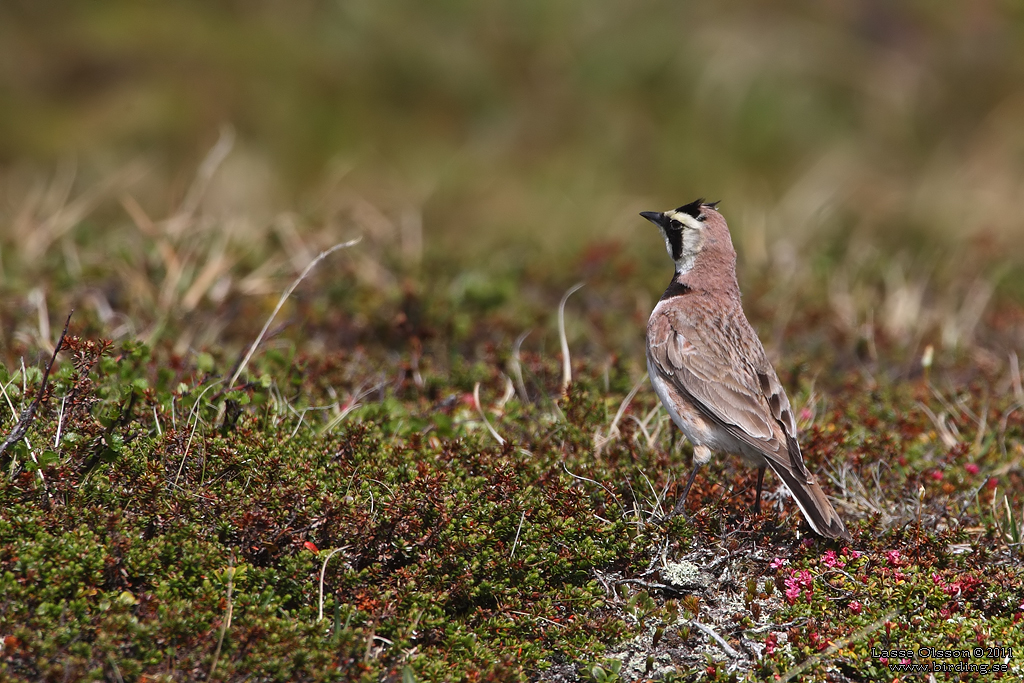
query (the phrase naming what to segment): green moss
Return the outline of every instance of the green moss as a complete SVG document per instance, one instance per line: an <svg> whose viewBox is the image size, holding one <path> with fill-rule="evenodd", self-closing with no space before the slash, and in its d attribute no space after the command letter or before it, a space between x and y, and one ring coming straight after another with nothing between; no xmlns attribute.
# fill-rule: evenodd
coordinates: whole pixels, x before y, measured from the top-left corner
<svg viewBox="0 0 1024 683"><path fill-rule="evenodd" d="M211 385L159 381L140 387L162 362L159 352L131 345L115 349L93 349L97 363L57 374L60 390L76 396L61 425L65 435L53 462L2 480L0 532L0 631L12 637L1 664L7 677L100 676L116 664L122 676L159 676L185 670L208 672L222 630L217 675L229 679L246 672L277 680L345 680L397 675L407 667L420 679L526 678L567 659L592 672L606 654L647 628L660 630L659 641L691 642L693 630L679 624L672 590L609 592L608 578L644 580L661 550L677 557L751 521L722 500L723 483L749 491L751 474L724 460L704 473L695 487L698 515L659 523L654 495L674 483L666 436L649 448L631 418L595 459L595 435L604 433L621 397L606 393L585 366L558 405L508 403L504 415L492 414L493 426L512 440L501 448L481 426L476 408L459 400L439 410L411 392L370 400L326 433L330 415L296 416L318 396L297 394L292 408L245 400L234 428L220 428ZM841 395L807 433L804 450L811 465L845 458L861 481L871 475L885 494L911 498L903 514L920 507L921 525L881 531L880 518L862 524L855 551L793 541L796 518L760 519L760 535L788 564L777 569L749 567L739 628L749 628L772 600L782 604L772 621L792 624L782 645L776 633L759 631L770 649L757 670L782 671L801 663L877 676L887 670L869 648L893 642L917 647L974 642L1021 646L1012 635L1024 590L1019 563L989 562L1010 527L997 509L976 500L958 526L939 532L932 521L986 481L964 469L965 452L935 448L941 441L927 419L906 414L917 394L895 384L873 394ZM306 369L279 367L269 379L233 392L254 399L292 382L308 387ZM34 424L29 437L44 443L57 428L48 416ZM626 414L643 417L654 399L641 394ZM224 577L232 566L231 625L225 628L229 602ZM860 638L848 639L884 616L888 621ZM702 601L686 601L691 614L702 619ZM1003 438L1020 439L1020 427L1012 421ZM965 410L980 410L974 395L966 394ZM996 462L991 447L973 460ZM726 675L713 664L706 672L716 679ZM471 372L486 381L487 363ZM124 412L106 420L107 405ZM319 581L324 576L322 620Z"/></svg>

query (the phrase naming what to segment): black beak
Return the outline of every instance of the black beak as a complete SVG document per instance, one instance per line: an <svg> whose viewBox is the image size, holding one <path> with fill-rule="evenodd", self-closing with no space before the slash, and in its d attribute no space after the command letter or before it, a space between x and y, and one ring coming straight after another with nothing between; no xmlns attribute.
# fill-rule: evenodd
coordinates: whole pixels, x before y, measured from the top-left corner
<svg viewBox="0 0 1024 683"><path fill-rule="evenodd" d="M663 212L652 212L646 211L644 212L640 212L640 215L655 224L662 228L667 228L669 225L669 221Z"/></svg>

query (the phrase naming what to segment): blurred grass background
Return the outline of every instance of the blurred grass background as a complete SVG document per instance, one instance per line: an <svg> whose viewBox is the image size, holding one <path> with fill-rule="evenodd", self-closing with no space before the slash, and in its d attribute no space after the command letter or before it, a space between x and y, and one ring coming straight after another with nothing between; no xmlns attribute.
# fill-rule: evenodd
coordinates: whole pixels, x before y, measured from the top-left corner
<svg viewBox="0 0 1024 683"><path fill-rule="evenodd" d="M876 328L906 347L956 347L970 340L992 298L1024 299L1024 10L1013 2L690 2L602 0L488 2L385 0L223 2L11 1L0 4L0 265L7 302L1 312L8 347L47 337L41 317L78 301L95 311L105 334L150 336L204 309L223 318L230 301L278 294L318 249L357 234L367 237L350 275L325 290L339 298L346 283L388 293L392 302L429 294L430 280L439 277L451 299L498 306L521 296L522 283L537 279L562 287L600 271L640 292L623 312L644 316L669 275L661 244L636 211L668 208L701 196L720 200L733 229L748 299L785 323L796 301L822 306L836 326L855 336ZM177 341L182 348L227 332L205 319Z"/></svg>

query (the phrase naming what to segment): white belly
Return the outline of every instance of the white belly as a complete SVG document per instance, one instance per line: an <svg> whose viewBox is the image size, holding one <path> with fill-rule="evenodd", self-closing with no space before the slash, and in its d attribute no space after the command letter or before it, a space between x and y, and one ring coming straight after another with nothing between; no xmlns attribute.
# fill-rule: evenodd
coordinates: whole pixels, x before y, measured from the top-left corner
<svg viewBox="0 0 1024 683"><path fill-rule="evenodd" d="M756 466L763 466L765 460L762 454L743 443L717 424L700 413L695 407L679 397L676 389L663 379L652 367L648 358L648 371L653 388L675 424L695 447L703 446L717 452L739 455L750 464Z"/></svg>

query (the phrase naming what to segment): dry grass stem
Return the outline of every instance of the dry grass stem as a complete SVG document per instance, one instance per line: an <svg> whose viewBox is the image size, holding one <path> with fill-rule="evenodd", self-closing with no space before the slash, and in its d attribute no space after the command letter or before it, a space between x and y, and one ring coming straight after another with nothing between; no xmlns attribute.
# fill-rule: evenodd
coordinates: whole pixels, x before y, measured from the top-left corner
<svg viewBox="0 0 1024 683"><path fill-rule="evenodd" d="M511 371L516 383L516 387L519 393L521 402L525 405L529 404L529 399L523 378L521 359L521 345L532 330L527 330L519 335L513 345L512 351L512 355L510 359Z"/></svg>
<svg viewBox="0 0 1024 683"><path fill-rule="evenodd" d="M233 597L234 581L237 568L232 566L224 571L227 585L226 592L227 610L224 622L222 625L210 670L207 680L213 680L219 660L225 635L231 625L233 614Z"/></svg>
<svg viewBox="0 0 1024 683"><path fill-rule="evenodd" d="M605 435L600 429L596 430L594 435L595 451L595 457L599 457L605 445L613 439L619 434L618 424L629 405L636 394L646 381L648 381L648 377L645 374L634 386L621 403Z"/></svg>
<svg viewBox="0 0 1024 683"><path fill-rule="evenodd" d="M229 125L223 125L218 139L199 166L196 177L186 194L176 214L167 221L167 232L174 238L180 237L192 219L213 177L234 146L236 135L233 127Z"/></svg>
<svg viewBox="0 0 1024 683"><path fill-rule="evenodd" d="M634 386L621 403L608 430L608 436L611 438L618 433L618 424L621 418L633 399L645 382L649 381L649 377L645 374Z"/></svg>
<svg viewBox="0 0 1024 683"><path fill-rule="evenodd" d="M571 362L565 328L564 313L566 302L570 296L584 286L585 283L580 282L569 289L563 296L560 302L558 310L558 328L563 364L562 392L564 394L572 380Z"/></svg>
<svg viewBox="0 0 1024 683"><path fill-rule="evenodd" d="M625 516L629 513L627 510L619 500L618 496L610 489L607 486L600 482L590 478L575 474L569 471L564 461L562 464L563 469L568 475L574 479L595 484L605 491L616 503L620 508Z"/></svg>
<svg viewBox="0 0 1024 683"><path fill-rule="evenodd" d="M336 245L322 252L312 261L306 267L283 294L255 340L227 384L228 388L235 386L235 382L245 369L279 311L290 296L301 282L312 270L318 264L329 255L341 249L350 247L358 243L362 238L357 238Z"/></svg>
<svg viewBox="0 0 1024 683"><path fill-rule="evenodd" d="M510 552L509 559L512 559L519 542L520 535L526 512L524 510L521 515L521 518L518 525L513 545Z"/></svg>
<svg viewBox="0 0 1024 683"><path fill-rule="evenodd" d="M222 380L218 380L203 389L192 408L190 414L189 419L193 421L193 425L175 477L174 485L177 486L192 445L194 437L200 421L200 407L203 397L208 391L222 382Z"/></svg>
<svg viewBox="0 0 1024 683"><path fill-rule="evenodd" d="M488 431L501 447L505 445L505 439L501 437L490 423L487 418L480 402L479 395L480 383L476 382L474 388L473 395L474 401L474 405L480 417Z"/></svg>
<svg viewBox="0 0 1024 683"><path fill-rule="evenodd" d="M346 549L344 547L340 547L332 550L323 560L319 574L318 612L318 622L323 620L324 592L324 584L326 567L330 559L336 554Z"/></svg>

